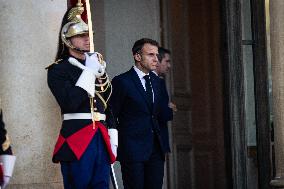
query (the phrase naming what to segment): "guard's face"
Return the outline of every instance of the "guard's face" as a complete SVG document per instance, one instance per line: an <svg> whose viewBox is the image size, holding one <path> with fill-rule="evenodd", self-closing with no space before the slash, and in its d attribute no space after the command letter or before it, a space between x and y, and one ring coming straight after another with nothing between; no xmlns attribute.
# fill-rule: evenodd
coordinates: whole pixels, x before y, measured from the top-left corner
<svg viewBox="0 0 284 189"><path fill-rule="evenodd" d="M170 55L166 53L164 59L163 57L160 63L158 63L157 68L158 75L159 74L166 74L169 70L171 66L170 62L171 63Z"/></svg>
<svg viewBox="0 0 284 189"><path fill-rule="evenodd" d="M90 43L88 34L87 33L85 34L78 35L71 37L71 39L70 40L72 45L77 48L84 51L88 52L90 48Z"/></svg>
<svg viewBox="0 0 284 189"><path fill-rule="evenodd" d="M135 58L138 64L137 65L138 68L145 73L149 73L151 71L155 70L158 62L158 57L157 59L158 51L158 47L155 46L150 44L146 43L142 48L140 53L135 55Z"/></svg>

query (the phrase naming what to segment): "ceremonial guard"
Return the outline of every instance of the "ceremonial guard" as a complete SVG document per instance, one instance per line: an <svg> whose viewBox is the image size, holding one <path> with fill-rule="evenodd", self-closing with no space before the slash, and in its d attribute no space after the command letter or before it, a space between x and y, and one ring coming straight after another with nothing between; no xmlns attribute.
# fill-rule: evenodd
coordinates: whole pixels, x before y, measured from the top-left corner
<svg viewBox="0 0 284 189"><path fill-rule="evenodd" d="M116 160L117 136L116 123L111 111L108 101L112 92L112 88L106 70L106 63L100 53L94 52L91 23L89 19L87 24L82 20L81 15L84 11L84 7L80 0L79 0L75 7L67 11L63 19L59 39L58 51L55 62L48 67L48 85L60 107L63 121L59 136L53 154L53 162L60 162L64 185L64 189L109 189L109 183L110 165ZM89 5L86 2L87 10Z"/></svg>
<svg viewBox="0 0 284 189"><path fill-rule="evenodd" d="M5 189L8 184L12 175L14 167L15 162L16 160L16 156L14 156L12 151L10 139L5 128L5 125L3 119L3 115L1 107L1 99L0 102L0 145L1 143L0 152L0 181L1 185L0 189Z"/></svg>

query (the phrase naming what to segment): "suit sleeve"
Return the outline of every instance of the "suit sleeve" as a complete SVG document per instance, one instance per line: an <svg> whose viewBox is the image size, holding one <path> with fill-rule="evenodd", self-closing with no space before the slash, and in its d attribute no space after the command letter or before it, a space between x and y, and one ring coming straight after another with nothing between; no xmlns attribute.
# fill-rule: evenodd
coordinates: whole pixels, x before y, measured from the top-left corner
<svg viewBox="0 0 284 189"><path fill-rule="evenodd" d="M169 103L169 98L166 86L165 81L164 79L160 79L161 81L161 107L160 120L165 122L170 121L173 119L173 112L171 108L170 109L168 105Z"/></svg>
<svg viewBox="0 0 284 189"><path fill-rule="evenodd" d="M124 103L125 95L125 90L123 86L122 82L119 78L115 77L114 79L113 77L112 83L113 91L110 100L110 104L113 114L114 118L117 120L118 117Z"/></svg>
<svg viewBox="0 0 284 189"><path fill-rule="evenodd" d="M55 67L53 67L48 70L48 85L56 99L62 110L66 112L75 112L81 104L87 100L88 100L88 96L86 91L72 83L72 81L68 78L67 74L63 68Z"/></svg>

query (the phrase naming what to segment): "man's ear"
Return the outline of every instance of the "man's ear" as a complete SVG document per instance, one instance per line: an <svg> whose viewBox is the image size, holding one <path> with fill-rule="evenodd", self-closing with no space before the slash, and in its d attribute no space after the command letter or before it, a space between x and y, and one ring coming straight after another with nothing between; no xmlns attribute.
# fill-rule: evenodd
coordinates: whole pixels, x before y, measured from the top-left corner
<svg viewBox="0 0 284 189"><path fill-rule="evenodd" d="M134 59L139 62L140 62L142 57L141 56L139 53L137 53L134 55Z"/></svg>

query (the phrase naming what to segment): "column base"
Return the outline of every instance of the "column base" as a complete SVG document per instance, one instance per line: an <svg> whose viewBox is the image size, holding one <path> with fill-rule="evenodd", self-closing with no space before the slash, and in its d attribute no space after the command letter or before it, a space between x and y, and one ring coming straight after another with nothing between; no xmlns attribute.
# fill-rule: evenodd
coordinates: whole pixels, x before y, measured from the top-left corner
<svg viewBox="0 0 284 189"><path fill-rule="evenodd" d="M271 179L270 185L274 187L280 188L284 188L284 178L282 177L275 177L272 181Z"/></svg>

